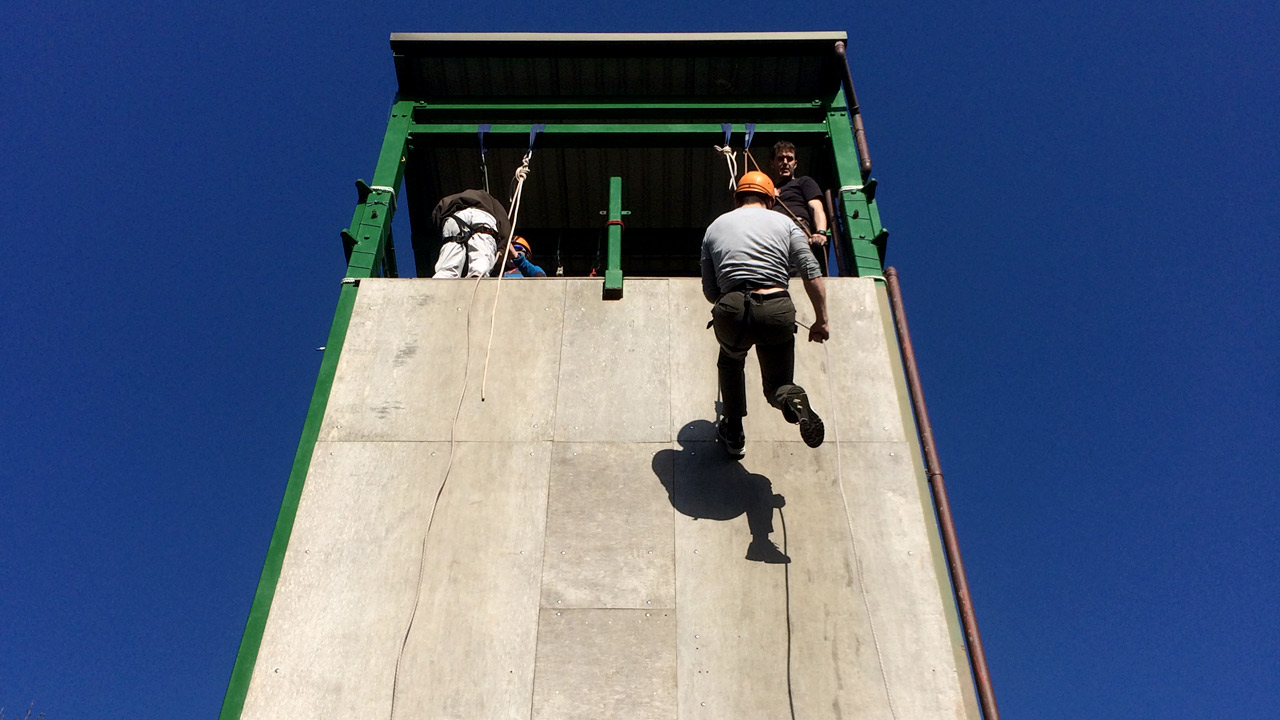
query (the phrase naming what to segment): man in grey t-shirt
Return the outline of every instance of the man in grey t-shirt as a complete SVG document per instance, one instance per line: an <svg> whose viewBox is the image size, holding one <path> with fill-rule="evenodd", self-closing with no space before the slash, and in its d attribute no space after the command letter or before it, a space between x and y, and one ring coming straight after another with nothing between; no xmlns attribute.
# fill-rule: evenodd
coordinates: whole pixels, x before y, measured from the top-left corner
<svg viewBox="0 0 1280 720"><path fill-rule="evenodd" d="M706 230L701 250L701 272L704 295L713 303L713 325L720 348L718 363L719 381L724 416L717 429L730 457L742 457L746 450L741 418L747 413L744 371L746 354L755 345L766 398L789 422L798 424L802 439L811 447L818 447L824 439L824 427L802 387L794 384L795 309L787 288L791 268L797 269L817 317L809 331L809 341L824 342L829 336L823 277L803 231L789 218L769 209L777 197L771 180L762 172L748 172L739 183L735 195L738 208L717 218Z"/></svg>

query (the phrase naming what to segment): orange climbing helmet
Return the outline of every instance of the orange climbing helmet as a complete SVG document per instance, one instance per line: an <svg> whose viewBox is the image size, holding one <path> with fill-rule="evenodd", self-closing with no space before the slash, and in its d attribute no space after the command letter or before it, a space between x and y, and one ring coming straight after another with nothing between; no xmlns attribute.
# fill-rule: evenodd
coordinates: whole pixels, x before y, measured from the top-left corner
<svg viewBox="0 0 1280 720"><path fill-rule="evenodd" d="M526 255L531 255L532 251L530 243L524 238L516 234L511 241L513 245L518 245L522 247Z"/></svg>
<svg viewBox="0 0 1280 720"><path fill-rule="evenodd" d="M776 197L776 192L774 184L767 174L759 171L751 171L744 174L737 185L735 196L748 192L758 193L767 196L771 203Z"/></svg>

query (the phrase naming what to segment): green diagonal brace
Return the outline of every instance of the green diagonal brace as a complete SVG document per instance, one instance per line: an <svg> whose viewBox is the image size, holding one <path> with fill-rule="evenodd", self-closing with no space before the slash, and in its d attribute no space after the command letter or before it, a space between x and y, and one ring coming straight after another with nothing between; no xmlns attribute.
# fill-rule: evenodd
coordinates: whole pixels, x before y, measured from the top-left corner
<svg viewBox="0 0 1280 720"><path fill-rule="evenodd" d="M220 714L220 720L239 720L245 703L302 493L326 408L357 294L358 280L348 280L343 283L309 408L274 530ZM402 182L409 122L413 103L397 101L393 106L382 148L374 174L373 188L367 190L362 186L351 228L345 233L355 240L347 270L347 278L368 278L383 267L384 254L388 249L396 192L376 187L398 188ZM387 265L394 269L393 258Z"/></svg>
<svg viewBox="0 0 1280 720"><path fill-rule="evenodd" d="M267 620L273 601L304 485L317 441L358 290L355 282L344 282L341 288L336 309L299 443L285 489L281 507L269 544L266 557L219 716L220 720L239 720L246 700L250 682L255 668Z"/></svg>
<svg viewBox="0 0 1280 720"><path fill-rule="evenodd" d="M384 262L388 250L392 219L396 207L397 195L403 179L406 147L414 102L398 101L393 104L386 132L369 192L356 207L351 226L347 232L355 241L348 264L347 278L362 278L383 275L385 266L395 267L395 259Z"/></svg>
<svg viewBox="0 0 1280 720"><path fill-rule="evenodd" d="M608 212L607 239L607 260L603 293L606 299L620 299L623 293L623 273L621 267L622 218L622 202L621 177L610 177L610 190Z"/></svg>
<svg viewBox="0 0 1280 720"><path fill-rule="evenodd" d="M855 141L842 89L836 93L828 107L827 120L839 185L838 196L835 200L844 219L844 236L841 241L846 242L851 260L851 271L858 276L880 276L883 271L884 250L888 232L880 225L872 189L874 181L863 183Z"/></svg>

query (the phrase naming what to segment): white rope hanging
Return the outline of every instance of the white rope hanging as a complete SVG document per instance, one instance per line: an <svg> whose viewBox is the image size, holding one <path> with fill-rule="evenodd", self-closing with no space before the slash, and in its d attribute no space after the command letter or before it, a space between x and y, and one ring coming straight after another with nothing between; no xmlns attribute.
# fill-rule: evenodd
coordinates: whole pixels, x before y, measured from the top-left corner
<svg viewBox="0 0 1280 720"><path fill-rule="evenodd" d="M495 289L495 296L491 313L489 338L487 343L480 398L483 403L486 397L487 378L498 300L501 288L501 281L504 275L505 265L510 253L511 241L514 236L522 198L523 187L529 173L529 167L532 155L532 148L524 156L520 167L515 170L516 187L511 200L510 223L510 230L505 242L501 260L498 265L498 282Z"/></svg>
<svg viewBox="0 0 1280 720"><path fill-rule="evenodd" d="M729 144L722 146L717 145L713 147L724 156L729 170L729 187L731 191L736 189L737 183L737 165L736 154Z"/></svg>

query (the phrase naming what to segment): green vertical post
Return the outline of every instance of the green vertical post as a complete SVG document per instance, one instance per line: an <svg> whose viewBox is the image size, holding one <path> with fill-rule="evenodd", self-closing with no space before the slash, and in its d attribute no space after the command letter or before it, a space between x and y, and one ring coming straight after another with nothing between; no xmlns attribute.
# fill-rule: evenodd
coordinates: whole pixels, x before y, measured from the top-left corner
<svg viewBox="0 0 1280 720"><path fill-rule="evenodd" d="M393 104L373 180L370 185L359 184L361 195L349 229L343 233L349 244L354 241L349 260L347 276L354 279L382 275L384 264L395 267L395 260L385 258L390 246L391 221L395 211L398 192L403 180L406 147L414 102L398 101Z"/></svg>
<svg viewBox="0 0 1280 720"><path fill-rule="evenodd" d="M837 210L843 215L845 237L841 239L849 249L851 270L858 276L880 276L883 271L884 252L888 233L881 225L874 198L875 180L863 181L855 142L843 91L839 90L835 95L827 108L827 122L839 185L838 195L835 199Z"/></svg>
<svg viewBox="0 0 1280 720"><path fill-rule="evenodd" d="M406 145L413 103L395 102L376 168L372 187L358 183L359 197L351 228L342 234L350 250L346 279L342 284L335 313L316 382L274 530L219 717L223 720L239 720L244 706L302 494L358 292L358 279L380 274L384 264L394 274L394 258L387 262L392 217L395 209L395 197L403 177Z"/></svg>
<svg viewBox="0 0 1280 720"><path fill-rule="evenodd" d="M623 273L621 267L622 215L621 177L610 177L610 189L607 232L607 261L603 294L606 299L620 299L623 293Z"/></svg>

